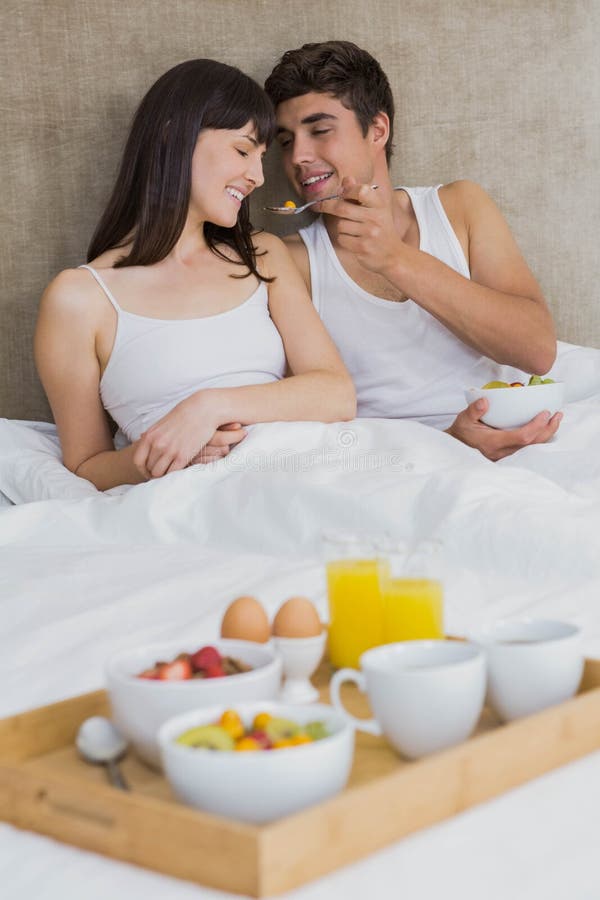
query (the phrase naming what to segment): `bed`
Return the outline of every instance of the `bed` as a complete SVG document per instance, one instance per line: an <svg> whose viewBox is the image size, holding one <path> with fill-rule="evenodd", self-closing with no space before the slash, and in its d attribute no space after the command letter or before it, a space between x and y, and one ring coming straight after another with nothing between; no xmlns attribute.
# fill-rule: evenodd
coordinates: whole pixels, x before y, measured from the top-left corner
<svg viewBox="0 0 600 900"><path fill-rule="evenodd" d="M374 11L358 3L305 4L292 10L265 0L244 3L244 42L230 39L241 8L234 0L178 3L164 9L145 0L91 6L62 0L47 11L11 0L3 5L1 39L10 70L1 153L8 171L2 207L0 438L0 595L2 602L1 717L103 686L103 663L109 654L132 643L196 634L201 641L216 636L223 609L238 593L256 593L271 612L292 592L310 596L326 616L320 533L326 528L354 528L406 538L439 537L445 547L446 628L461 635L489 619L518 614L565 617L583 626L586 654L600 658L600 455L600 307L598 303L596 235L600 232L599 182L596 170L600 140L599 5L589 0L568 8L560 2L495 4L379 3ZM376 53L391 76L397 94L398 120L395 177L424 185L466 176L484 184L504 211L551 304L562 340L555 372L569 387L564 421L556 439L493 464L445 434L416 422L363 419L341 424L281 423L254 426L238 450L220 463L186 470L154 483L102 493L63 469L55 430L31 361L31 336L39 293L56 270L79 262L108 187L133 105L145 86L168 66L189 56L214 55L262 79L285 47L334 36L354 40ZM425 899L443 893L469 898L593 898L600 894L595 835L600 824L600 809L590 788L600 776L598 752L297 890L294 898L404 894ZM5 899L119 896L206 900L226 895L87 853L0 823L0 878ZM255 218L263 224L261 205L288 195L272 154Z"/></svg>

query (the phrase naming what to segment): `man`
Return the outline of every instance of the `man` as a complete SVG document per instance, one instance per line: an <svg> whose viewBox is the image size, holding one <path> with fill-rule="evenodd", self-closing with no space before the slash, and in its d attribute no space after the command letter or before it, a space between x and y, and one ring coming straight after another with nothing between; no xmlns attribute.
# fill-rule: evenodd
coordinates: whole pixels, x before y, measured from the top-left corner
<svg viewBox="0 0 600 900"><path fill-rule="evenodd" d="M481 187L465 180L434 188L394 189L388 168L392 150L394 103L387 77L373 56L347 41L329 41L286 52L264 85L276 107L279 142L287 178L305 202L342 195L316 204L321 217L287 241L319 311L355 381L360 416L412 417L441 428L496 461L525 445L547 441L557 431L562 415L542 413L522 428L505 432L490 428L480 421L488 406L482 399L464 409L464 388L494 380L523 381L523 374L546 374L557 355L553 323L541 290L525 262L502 215Z"/></svg>

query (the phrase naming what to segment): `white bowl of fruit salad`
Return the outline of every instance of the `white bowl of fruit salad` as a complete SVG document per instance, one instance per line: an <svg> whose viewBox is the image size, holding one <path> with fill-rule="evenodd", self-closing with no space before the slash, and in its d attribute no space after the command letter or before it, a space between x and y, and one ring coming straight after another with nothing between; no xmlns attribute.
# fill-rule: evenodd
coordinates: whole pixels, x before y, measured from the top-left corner
<svg viewBox="0 0 600 900"><path fill-rule="evenodd" d="M247 641L220 639L204 647L179 640L122 651L109 659L105 670L113 720L117 728L131 743L139 757L151 766L160 767L160 757L156 736L160 726L173 716L192 710L217 704L233 705L238 702L275 699L280 689L282 662L270 646Z"/></svg>
<svg viewBox="0 0 600 900"><path fill-rule="evenodd" d="M465 397L468 405L481 398L487 399L489 404L488 410L480 419L487 425L501 429L519 428L531 421L540 412L547 411L552 415L561 409L564 398L564 383L534 375L527 383L515 382L492 381L480 388L470 388L465 391Z"/></svg>
<svg viewBox="0 0 600 900"><path fill-rule="evenodd" d="M264 823L291 814L334 795L346 785L351 770L354 747L354 731L345 718L330 706L322 704L300 705L255 702L251 704L236 704L228 709L221 705L174 717L161 727L158 737L165 774L176 796L186 804L213 814L252 823Z"/></svg>

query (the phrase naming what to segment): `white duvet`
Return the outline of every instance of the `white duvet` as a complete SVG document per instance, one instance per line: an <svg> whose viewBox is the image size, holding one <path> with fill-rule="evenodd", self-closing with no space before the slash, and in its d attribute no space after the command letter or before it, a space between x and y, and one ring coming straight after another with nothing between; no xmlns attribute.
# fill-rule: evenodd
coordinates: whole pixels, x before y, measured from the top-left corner
<svg viewBox="0 0 600 900"><path fill-rule="evenodd" d="M440 537L446 550L446 629L461 634L483 621L521 613L565 617L583 625L587 654L600 656L600 352L565 348L560 359L571 396L557 438L546 445L527 448L496 465L441 432L410 421L360 420L345 424L284 423L256 426L231 457L209 466L197 466L144 485L103 493L63 469L53 426L0 420L0 489L7 503L0 511L0 583L2 638L0 661L0 716L102 686L104 658L120 647L165 636L207 640L216 635L224 606L238 593L255 593L272 612L292 592L310 595L326 615L320 536L324 528L385 532L404 538ZM600 759L594 756L441 826L293 894L298 897L362 896L373 887L387 897L401 869L407 895L427 898L441 892L462 858L469 871L461 897L599 897L600 879L586 853L586 835L600 824L599 806L588 802L585 784L600 775ZM110 881L115 897L206 898L223 895L115 864L0 825L0 881L3 898L102 897ZM546 806L556 801L568 808L575 795L582 819L556 831ZM494 855L487 841L503 840L509 863L490 882L484 874ZM532 820L527 836L530 865L526 866L512 822ZM438 869L420 864L431 852L445 863Z"/></svg>

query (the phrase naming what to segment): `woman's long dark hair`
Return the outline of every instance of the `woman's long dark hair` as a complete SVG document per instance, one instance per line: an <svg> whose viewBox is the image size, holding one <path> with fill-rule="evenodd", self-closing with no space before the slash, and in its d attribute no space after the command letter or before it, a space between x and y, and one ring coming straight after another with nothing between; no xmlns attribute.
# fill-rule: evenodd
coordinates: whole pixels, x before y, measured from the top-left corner
<svg viewBox="0 0 600 900"><path fill-rule="evenodd" d="M153 264L165 258L175 245L183 230L190 202L192 157L199 133L204 129L238 129L251 120L255 127L259 143L270 144L275 132L275 119L271 102L260 86L237 68L207 58L183 62L162 75L145 96L135 114L112 195L89 245L87 257L88 262L107 250L122 247L132 240L131 252L115 263L116 267ZM228 228L204 222L204 235L210 250L224 259L231 260L217 246L222 243L234 250L241 264L249 269L242 278L252 273L259 279L267 281L257 270L247 198L241 204L236 226Z"/></svg>

